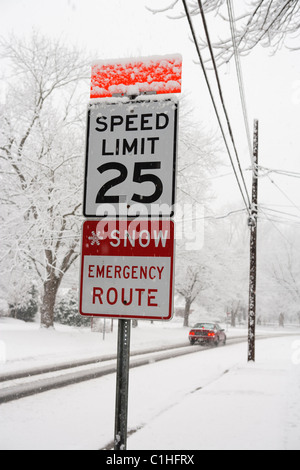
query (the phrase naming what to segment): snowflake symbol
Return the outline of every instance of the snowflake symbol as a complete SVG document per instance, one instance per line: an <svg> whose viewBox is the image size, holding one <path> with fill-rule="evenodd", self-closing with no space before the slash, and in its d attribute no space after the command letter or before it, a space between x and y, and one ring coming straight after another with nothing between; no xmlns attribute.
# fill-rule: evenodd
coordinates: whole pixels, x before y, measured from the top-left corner
<svg viewBox="0 0 300 470"><path fill-rule="evenodd" d="M93 245L97 244L98 247L100 245L100 241L102 238L99 233L96 234L93 230L92 233L90 237L87 238L90 240L91 240L91 245Z"/></svg>

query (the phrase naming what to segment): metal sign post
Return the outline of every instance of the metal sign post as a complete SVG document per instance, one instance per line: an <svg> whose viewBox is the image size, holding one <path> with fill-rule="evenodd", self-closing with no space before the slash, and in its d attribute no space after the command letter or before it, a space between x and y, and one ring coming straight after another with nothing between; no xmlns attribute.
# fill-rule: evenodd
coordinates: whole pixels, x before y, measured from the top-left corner
<svg viewBox="0 0 300 470"><path fill-rule="evenodd" d="M114 448L117 451L123 451L127 449L127 434L128 400L129 378L130 343L131 325L131 320L119 320L118 339L118 349L117 372L116 395L115 429Z"/></svg>

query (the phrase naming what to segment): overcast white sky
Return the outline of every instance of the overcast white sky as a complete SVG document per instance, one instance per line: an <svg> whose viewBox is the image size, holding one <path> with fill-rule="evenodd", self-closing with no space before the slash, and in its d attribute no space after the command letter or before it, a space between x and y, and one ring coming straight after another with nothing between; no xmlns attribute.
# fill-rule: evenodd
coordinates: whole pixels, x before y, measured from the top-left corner
<svg viewBox="0 0 300 470"><path fill-rule="evenodd" d="M193 62L196 58L195 48L191 42L188 26L186 20L172 21L164 14L153 15L144 6L159 7L169 4L168 0L0 0L0 35L6 37L13 31L17 36L30 33L33 28L55 37L63 37L66 42L86 47L97 59L118 58L131 56L156 55L172 53L182 53L184 62L183 92L189 95L195 118L206 125L208 129L216 129L217 125L203 79L200 67ZM268 167L300 172L300 140L299 123L300 101L300 52L281 51L273 58L266 49L259 48L256 52L242 61L251 127L254 118L260 119L260 164ZM241 157L243 169L249 167L250 163L239 100L234 64L228 70L225 66L221 72L221 78ZM216 185L217 205L235 200L243 207L234 178L227 177L215 181ZM295 204L287 210L300 216L300 200L299 179L288 178L274 175L274 180ZM264 203L291 205L290 201L267 179L260 179L260 200ZM228 169L224 168L219 173L227 173ZM200 28L200 22L196 21L196 26ZM229 163L224 153L224 161ZM242 0L234 1L240 5Z"/></svg>

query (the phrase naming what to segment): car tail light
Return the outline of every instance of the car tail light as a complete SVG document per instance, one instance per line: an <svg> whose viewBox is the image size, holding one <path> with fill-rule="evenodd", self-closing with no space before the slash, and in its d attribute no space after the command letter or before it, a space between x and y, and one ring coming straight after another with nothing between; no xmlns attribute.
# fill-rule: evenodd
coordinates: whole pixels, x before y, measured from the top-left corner
<svg viewBox="0 0 300 470"><path fill-rule="evenodd" d="M192 330L190 333L190 336L194 336L195 334L194 330L193 332Z"/></svg>
<svg viewBox="0 0 300 470"><path fill-rule="evenodd" d="M215 333L211 332L209 332L208 335L210 337L214 337L215 335Z"/></svg>

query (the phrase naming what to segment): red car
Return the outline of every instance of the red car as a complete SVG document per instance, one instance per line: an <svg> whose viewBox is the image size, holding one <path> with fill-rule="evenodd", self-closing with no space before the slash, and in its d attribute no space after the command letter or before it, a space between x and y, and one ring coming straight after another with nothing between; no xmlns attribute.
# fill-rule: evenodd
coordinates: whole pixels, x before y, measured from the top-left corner
<svg viewBox="0 0 300 470"><path fill-rule="evenodd" d="M225 330L220 327L218 323L210 323L200 323L196 324L189 334L189 340L192 346L196 343L203 345L204 344L209 344L217 346L221 343L221 344L225 345L227 340Z"/></svg>

